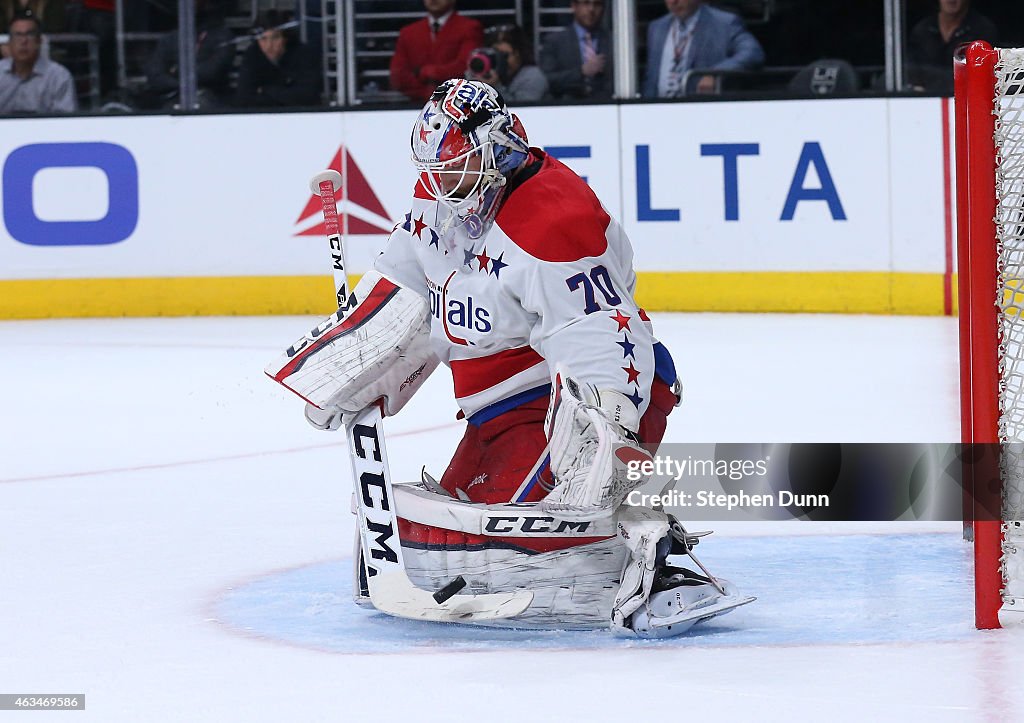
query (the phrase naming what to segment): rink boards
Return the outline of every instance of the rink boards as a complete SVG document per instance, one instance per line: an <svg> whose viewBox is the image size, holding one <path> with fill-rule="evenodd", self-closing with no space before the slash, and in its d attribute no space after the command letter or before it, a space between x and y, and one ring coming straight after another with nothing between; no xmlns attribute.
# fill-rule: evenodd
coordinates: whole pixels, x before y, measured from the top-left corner
<svg viewBox="0 0 1024 723"><path fill-rule="evenodd" d="M621 219L634 245L641 304L655 310L802 311L931 314L956 313L948 102L938 98L727 102L524 108L520 114L532 140L585 176L611 213ZM0 318L67 316L322 313L331 311L330 265L318 203L310 196L308 177L334 165L347 177L341 208L347 221L349 264L356 275L367 269L396 221L404 215L415 176L409 162L408 134L417 112L413 110L201 116L128 116L4 120L0 141Z"/></svg>

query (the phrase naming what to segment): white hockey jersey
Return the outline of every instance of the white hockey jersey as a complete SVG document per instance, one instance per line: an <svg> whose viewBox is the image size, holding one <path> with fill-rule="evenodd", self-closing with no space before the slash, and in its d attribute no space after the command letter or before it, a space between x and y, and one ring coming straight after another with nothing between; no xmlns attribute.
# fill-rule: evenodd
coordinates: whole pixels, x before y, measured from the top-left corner
<svg viewBox="0 0 1024 723"><path fill-rule="evenodd" d="M465 223L442 235L436 227L439 206L418 185L411 211L393 232L374 267L383 275L427 298L432 315L431 344L438 357L452 369L456 399L467 419L478 424L518 405L546 394L557 370L602 389L612 389L627 395L642 416L648 404L655 363L651 323L633 299L636 277L632 264L632 248L621 226L607 213L590 187L566 165L534 148L532 163L518 175L492 225L478 238L470 238Z"/></svg>

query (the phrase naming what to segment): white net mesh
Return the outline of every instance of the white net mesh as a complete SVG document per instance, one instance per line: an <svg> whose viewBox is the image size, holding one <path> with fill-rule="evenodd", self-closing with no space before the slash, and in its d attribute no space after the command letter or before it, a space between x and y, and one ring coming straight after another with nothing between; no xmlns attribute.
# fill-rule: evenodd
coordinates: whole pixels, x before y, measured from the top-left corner
<svg viewBox="0 0 1024 723"><path fill-rule="evenodd" d="M1000 50L996 66L995 121L996 168L996 225L998 272L998 304L1002 312L999 344L1000 400L999 436L1003 446L1002 468L1003 486L1003 611L1012 614L1024 614L1024 458L1024 49Z"/></svg>

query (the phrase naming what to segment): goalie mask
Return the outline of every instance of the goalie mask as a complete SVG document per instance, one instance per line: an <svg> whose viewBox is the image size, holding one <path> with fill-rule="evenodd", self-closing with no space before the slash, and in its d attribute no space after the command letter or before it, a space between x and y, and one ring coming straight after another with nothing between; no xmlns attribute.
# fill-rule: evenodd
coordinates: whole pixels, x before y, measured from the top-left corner
<svg viewBox="0 0 1024 723"><path fill-rule="evenodd" d="M508 109L499 93L486 83L455 78L439 85L415 122L411 136L412 158L421 175L421 184L429 195L451 211L441 228L467 223L471 236L478 236L485 225L492 220L508 178L525 162L529 152L528 142L521 123ZM476 223L469 222L475 215Z"/></svg>

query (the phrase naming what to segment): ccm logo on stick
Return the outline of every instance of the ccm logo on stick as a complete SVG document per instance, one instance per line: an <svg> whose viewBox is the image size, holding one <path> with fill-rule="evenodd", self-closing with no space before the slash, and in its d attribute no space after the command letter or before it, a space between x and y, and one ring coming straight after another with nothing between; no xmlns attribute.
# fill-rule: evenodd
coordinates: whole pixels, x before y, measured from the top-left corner
<svg viewBox="0 0 1024 723"><path fill-rule="evenodd" d="M398 540L391 513L392 507L387 493L386 474L381 457L379 434L375 425L357 424L352 431L359 488L363 503L366 520L365 541L370 552L367 562L367 574L371 577L380 572L370 561L375 561L382 565L402 567L397 548Z"/></svg>
<svg viewBox="0 0 1024 723"><path fill-rule="evenodd" d="M121 145L93 142L89 143L47 143L22 146L11 153L3 165L2 178L4 223L11 236L21 243L38 246L106 245L126 240L134 231L138 221L139 202L137 165L131 153ZM97 220L69 221L49 221L38 218L34 209L33 181L36 174L46 168L96 168L106 175L108 186L108 209L105 216ZM74 194L76 189L67 187L66 194Z"/></svg>

